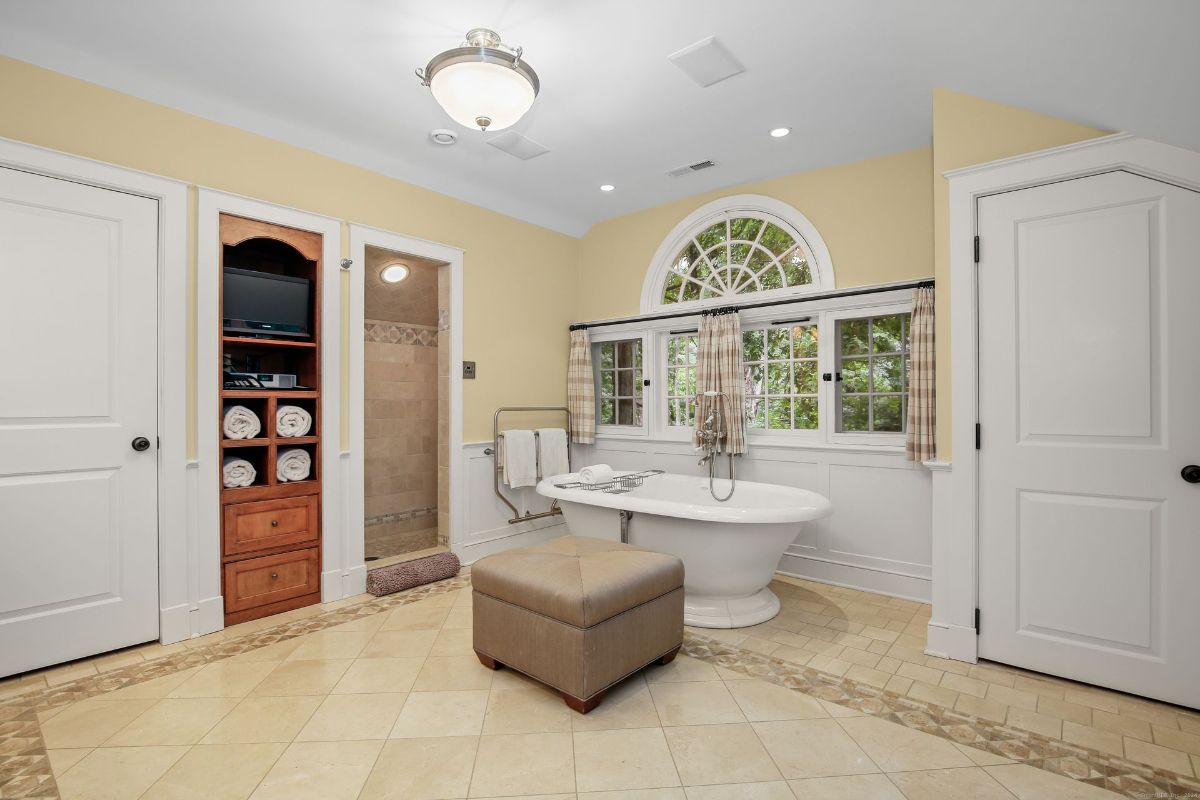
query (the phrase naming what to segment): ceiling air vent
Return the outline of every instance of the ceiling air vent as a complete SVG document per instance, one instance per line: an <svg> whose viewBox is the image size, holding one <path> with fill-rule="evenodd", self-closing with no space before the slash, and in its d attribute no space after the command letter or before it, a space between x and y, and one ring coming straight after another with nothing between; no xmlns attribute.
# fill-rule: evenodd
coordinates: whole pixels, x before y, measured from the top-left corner
<svg viewBox="0 0 1200 800"><path fill-rule="evenodd" d="M502 133L491 135L487 140L488 144L510 155L522 160L528 160L549 152L548 148L516 131L509 130Z"/></svg>
<svg viewBox="0 0 1200 800"><path fill-rule="evenodd" d="M675 178L716 166L715 162L711 160L706 160L675 168L666 172L667 176Z"/></svg>

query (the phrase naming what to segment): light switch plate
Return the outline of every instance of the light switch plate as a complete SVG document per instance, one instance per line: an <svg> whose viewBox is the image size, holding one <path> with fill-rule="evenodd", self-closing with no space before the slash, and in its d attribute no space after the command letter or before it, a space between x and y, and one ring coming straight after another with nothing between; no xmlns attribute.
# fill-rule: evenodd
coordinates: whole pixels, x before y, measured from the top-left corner
<svg viewBox="0 0 1200 800"><path fill-rule="evenodd" d="M476 375L476 362L472 361L463 361L463 379L475 379Z"/></svg>

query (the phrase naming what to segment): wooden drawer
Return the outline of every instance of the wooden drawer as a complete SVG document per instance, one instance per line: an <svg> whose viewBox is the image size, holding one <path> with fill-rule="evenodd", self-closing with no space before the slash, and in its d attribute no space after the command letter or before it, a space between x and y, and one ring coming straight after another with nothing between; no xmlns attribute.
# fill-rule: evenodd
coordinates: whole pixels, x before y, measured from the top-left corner
<svg viewBox="0 0 1200 800"><path fill-rule="evenodd" d="M223 554L227 557L275 548L314 543L319 539L318 494L295 497L227 505L224 509Z"/></svg>
<svg viewBox="0 0 1200 800"><path fill-rule="evenodd" d="M225 609L227 614L319 592L320 580L319 548L315 547L301 550L239 561L228 564L224 567L224 589Z"/></svg>

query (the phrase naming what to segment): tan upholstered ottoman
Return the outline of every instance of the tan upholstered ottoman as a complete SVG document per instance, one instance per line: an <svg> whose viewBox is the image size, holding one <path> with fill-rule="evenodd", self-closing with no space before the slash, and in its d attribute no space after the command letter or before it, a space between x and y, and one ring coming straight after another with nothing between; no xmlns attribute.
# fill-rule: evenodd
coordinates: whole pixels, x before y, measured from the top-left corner
<svg viewBox="0 0 1200 800"><path fill-rule="evenodd" d="M585 715L599 704L608 688L652 662L670 663L682 644L684 568L679 558L612 541L568 536L538 546L513 550L487 557L473 564L473 646L481 662L494 670L507 665L559 690L568 706Z"/></svg>

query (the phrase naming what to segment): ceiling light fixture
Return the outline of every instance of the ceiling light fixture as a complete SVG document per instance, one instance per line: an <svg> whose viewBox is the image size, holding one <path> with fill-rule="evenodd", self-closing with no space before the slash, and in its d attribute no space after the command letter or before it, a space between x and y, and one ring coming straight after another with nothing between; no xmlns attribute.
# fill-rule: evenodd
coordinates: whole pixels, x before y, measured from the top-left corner
<svg viewBox="0 0 1200 800"><path fill-rule="evenodd" d="M384 267L380 273L380 279L386 283L393 284L398 283L406 279L410 273L409 267L405 265L396 263Z"/></svg>
<svg viewBox="0 0 1200 800"><path fill-rule="evenodd" d="M770 130L769 133L772 138L782 138L787 136L791 132L791 128L787 127L778 127Z"/></svg>
<svg viewBox="0 0 1200 800"><path fill-rule="evenodd" d="M477 127L483 131L504 129L517 122L531 107L540 89L537 73L522 59L523 47L511 48L502 44L499 34L484 27L469 30L465 41L458 47L444 51L433 57L425 68L415 70L422 84L429 87L434 98L453 120L466 127Z"/></svg>
<svg viewBox="0 0 1200 800"><path fill-rule="evenodd" d="M599 187L601 191L606 192L610 192L614 190L614 185L610 184L604 184Z"/></svg>
<svg viewBox="0 0 1200 800"><path fill-rule="evenodd" d="M448 146L455 144L458 137L455 132L447 129L435 129L430 132L429 137L434 143L439 145Z"/></svg>

